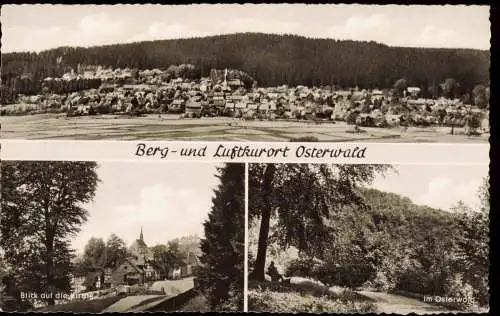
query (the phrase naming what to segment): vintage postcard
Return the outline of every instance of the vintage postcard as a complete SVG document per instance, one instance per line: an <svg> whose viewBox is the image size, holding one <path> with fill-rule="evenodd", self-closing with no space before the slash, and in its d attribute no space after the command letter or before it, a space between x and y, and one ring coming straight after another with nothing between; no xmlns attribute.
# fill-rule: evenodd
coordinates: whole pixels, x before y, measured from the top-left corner
<svg viewBox="0 0 500 316"><path fill-rule="evenodd" d="M71 139L253 141L286 141L304 138L327 142L489 142L489 106L490 26L488 6L321 5L291 4L201 4L192 5L4 5L1 10L2 34L1 112L2 139Z"/></svg>
<svg viewBox="0 0 500 316"><path fill-rule="evenodd" d="M38 161L2 161L1 167L0 256L0 308L5 312L85 312L89 313L163 311L243 311L245 212L245 164L235 164L122 162Z"/></svg>
<svg viewBox="0 0 500 316"><path fill-rule="evenodd" d="M249 239L248 312L299 312L417 314L471 312L488 312L489 297L489 186L487 165L397 165L249 164Z"/></svg>
<svg viewBox="0 0 500 316"><path fill-rule="evenodd" d="M489 5L406 5L296 4L84 5L11 4L1 6L0 134L0 312L266 312L427 314L489 311L489 258L490 18Z"/></svg>

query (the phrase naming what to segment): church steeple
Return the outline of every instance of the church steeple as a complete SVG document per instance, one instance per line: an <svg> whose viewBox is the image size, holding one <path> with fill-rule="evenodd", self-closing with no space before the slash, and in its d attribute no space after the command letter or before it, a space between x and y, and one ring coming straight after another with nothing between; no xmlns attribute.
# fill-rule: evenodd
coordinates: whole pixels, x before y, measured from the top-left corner
<svg viewBox="0 0 500 316"><path fill-rule="evenodd" d="M141 225L141 230L139 239L142 241L143 241L143 230Z"/></svg>

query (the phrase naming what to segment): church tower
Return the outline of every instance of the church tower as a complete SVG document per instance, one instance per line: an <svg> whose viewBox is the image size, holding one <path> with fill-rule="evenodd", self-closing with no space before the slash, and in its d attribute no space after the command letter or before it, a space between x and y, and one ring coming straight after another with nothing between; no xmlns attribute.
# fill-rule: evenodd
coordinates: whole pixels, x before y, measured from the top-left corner
<svg viewBox="0 0 500 316"><path fill-rule="evenodd" d="M141 225L140 237L139 235L139 240L144 241L143 236L143 230Z"/></svg>

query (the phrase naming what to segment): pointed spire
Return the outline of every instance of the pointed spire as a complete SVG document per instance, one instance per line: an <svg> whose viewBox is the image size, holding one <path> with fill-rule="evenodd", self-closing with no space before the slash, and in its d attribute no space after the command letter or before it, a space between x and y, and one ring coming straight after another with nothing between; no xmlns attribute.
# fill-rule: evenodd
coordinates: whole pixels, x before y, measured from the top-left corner
<svg viewBox="0 0 500 316"><path fill-rule="evenodd" d="M143 230L141 225L140 239L142 242L143 240Z"/></svg>

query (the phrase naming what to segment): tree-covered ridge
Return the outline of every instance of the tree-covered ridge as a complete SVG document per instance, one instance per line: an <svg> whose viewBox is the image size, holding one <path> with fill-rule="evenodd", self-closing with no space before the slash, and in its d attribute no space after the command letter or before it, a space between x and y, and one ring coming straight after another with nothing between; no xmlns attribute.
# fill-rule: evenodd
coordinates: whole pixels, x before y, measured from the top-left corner
<svg viewBox="0 0 500 316"><path fill-rule="evenodd" d="M2 54L2 82L8 86L10 81L25 75L37 80L47 77L59 77L70 68L77 70L78 65L101 65L115 68L166 69L173 64L194 64L199 76L209 76L212 68L228 68L241 69L257 80L260 86L274 86L282 84L316 86L335 84L342 87L379 88L390 88L397 79L406 78L411 85L422 87L424 91L432 90L435 86L449 78L453 78L460 83L460 94L471 91L475 85L489 83L490 52L468 49L444 49L393 47L373 42L364 42L347 40L315 39L292 35L279 35L256 33L240 33L199 38L152 41L85 48L79 47L63 47L36 53L23 52Z"/></svg>

